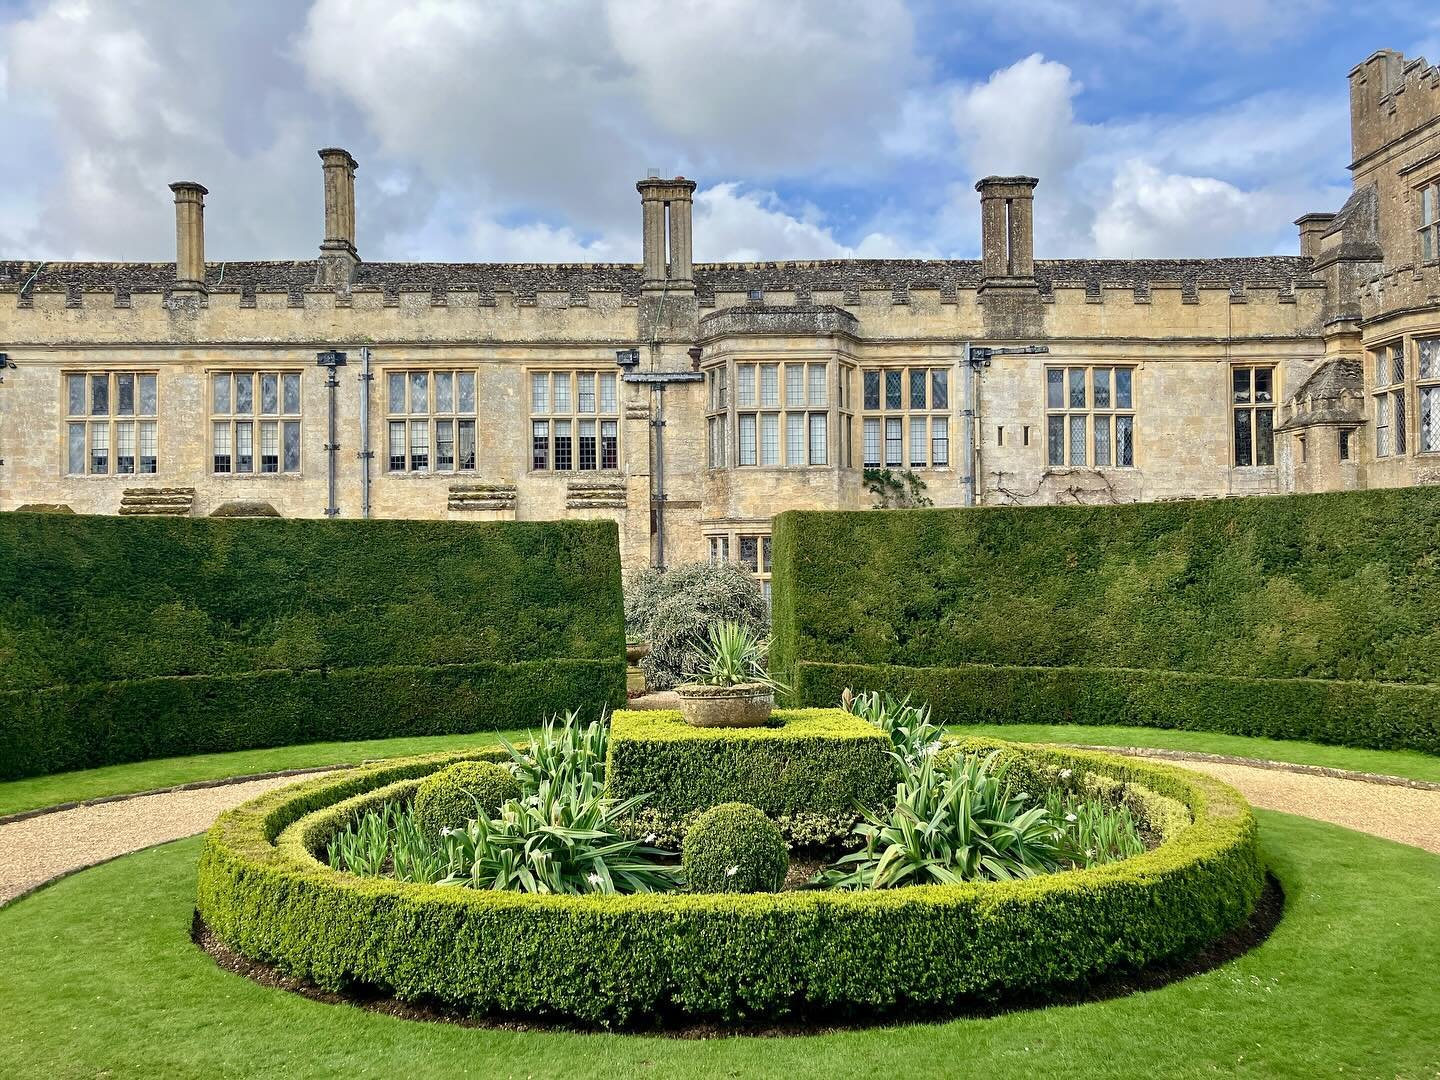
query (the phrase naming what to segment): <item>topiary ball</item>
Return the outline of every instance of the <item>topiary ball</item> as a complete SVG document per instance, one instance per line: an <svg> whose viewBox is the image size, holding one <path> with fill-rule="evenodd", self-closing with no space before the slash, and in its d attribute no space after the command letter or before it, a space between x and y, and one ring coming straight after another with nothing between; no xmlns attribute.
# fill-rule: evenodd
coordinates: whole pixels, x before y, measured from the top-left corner
<svg viewBox="0 0 1440 1080"><path fill-rule="evenodd" d="M421 830L428 836L438 839L444 829L463 829L479 812L491 817L505 801L519 798L522 793L519 782L507 769L496 763L484 761L465 761L444 768L420 781L414 800L414 815Z"/></svg>
<svg viewBox="0 0 1440 1080"><path fill-rule="evenodd" d="M781 888L789 869L788 852L779 828L754 805L736 802L718 805L701 813L687 831L682 848L682 868L691 892L722 893L776 892Z"/></svg>

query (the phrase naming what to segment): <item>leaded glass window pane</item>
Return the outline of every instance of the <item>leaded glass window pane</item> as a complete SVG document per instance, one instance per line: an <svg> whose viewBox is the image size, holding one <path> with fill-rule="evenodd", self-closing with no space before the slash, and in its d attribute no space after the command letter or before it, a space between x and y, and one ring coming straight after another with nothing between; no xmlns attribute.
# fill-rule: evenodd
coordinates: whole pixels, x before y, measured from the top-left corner
<svg viewBox="0 0 1440 1080"><path fill-rule="evenodd" d="M779 376L778 365L772 364L768 364L760 366L760 402L761 406L775 407L779 405Z"/></svg>
<svg viewBox="0 0 1440 1080"><path fill-rule="evenodd" d="M284 430L284 471L288 473L298 472L300 468L300 423L295 421L286 421L283 426Z"/></svg>
<svg viewBox="0 0 1440 1080"><path fill-rule="evenodd" d="M135 472L136 435L134 420L116 423L116 474L131 474Z"/></svg>
<svg viewBox="0 0 1440 1080"><path fill-rule="evenodd" d="M828 465L828 434L827 413L811 413L809 417L809 439L810 465Z"/></svg>
<svg viewBox="0 0 1440 1080"><path fill-rule="evenodd" d="M826 364L810 364L808 378L809 396L809 405L814 406L825 406L827 402L826 381Z"/></svg>
<svg viewBox="0 0 1440 1080"><path fill-rule="evenodd" d="M741 466L752 466L756 464L757 439L756 424L756 416L752 413L744 413L738 415L738 451L737 464Z"/></svg>
<svg viewBox="0 0 1440 1080"><path fill-rule="evenodd" d="M1419 435L1421 452L1431 452L1440 451L1440 387L1424 387L1419 390Z"/></svg>
<svg viewBox="0 0 1440 1080"><path fill-rule="evenodd" d="M1093 437L1094 445L1094 465L1098 467L1111 465L1110 428L1110 417L1106 415L1097 415L1094 419Z"/></svg>
<svg viewBox="0 0 1440 1080"><path fill-rule="evenodd" d="M547 413L549 409L549 395L550 377L548 373L536 372L531 374L531 410L535 413Z"/></svg>
<svg viewBox="0 0 1440 1080"><path fill-rule="evenodd" d="M1234 444L1235 462L1237 466L1249 466L1253 464L1253 455L1251 425L1252 410L1247 409L1239 409L1234 412Z"/></svg>
<svg viewBox="0 0 1440 1080"><path fill-rule="evenodd" d="M109 414L109 374L91 375L91 415L103 416Z"/></svg>
<svg viewBox="0 0 1440 1080"><path fill-rule="evenodd" d="M253 473L253 425L249 422L242 422L235 425L236 447L235 471L239 473Z"/></svg>
<svg viewBox="0 0 1440 1080"><path fill-rule="evenodd" d="M1093 372L1093 404L1096 409L1111 408L1110 391L1110 385L1111 369L1105 368L1096 368Z"/></svg>
<svg viewBox="0 0 1440 1080"><path fill-rule="evenodd" d="M1233 401L1237 404L1248 404L1251 400L1251 374L1250 369L1237 367L1232 370L1232 379Z"/></svg>
<svg viewBox="0 0 1440 1080"><path fill-rule="evenodd" d="M152 374L141 374L139 378L139 415L144 416L156 416L157 402L156 376Z"/></svg>
<svg viewBox="0 0 1440 1080"><path fill-rule="evenodd" d="M592 413L596 411L595 381L595 374L587 371L577 374L577 412Z"/></svg>
<svg viewBox="0 0 1440 1080"><path fill-rule="evenodd" d="M116 414L122 416L131 416L135 414L135 375L128 373L116 374Z"/></svg>
<svg viewBox="0 0 1440 1080"><path fill-rule="evenodd" d="M388 465L389 471L404 471L406 467L405 432L405 423L401 421L393 421L389 423L388 442ZM403 408L403 397L400 403Z"/></svg>
<svg viewBox="0 0 1440 1080"><path fill-rule="evenodd" d="M736 367L736 404L743 407L753 407L756 402L755 365L751 364L741 364Z"/></svg>
<svg viewBox="0 0 1440 1080"><path fill-rule="evenodd" d="M1074 466L1084 466L1086 462L1086 449L1087 417L1083 415L1076 415L1072 414L1069 418L1069 465Z"/></svg>
<svg viewBox="0 0 1440 1080"><path fill-rule="evenodd" d="M1421 339L1417 342L1418 364L1418 375L1420 379L1440 378L1440 338Z"/></svg>
<svg viewBox="0 0 1440 1080"><path fill-rule="evenodd" d="M109 466L109 427L108 422L99 422L90 424L90 473L95 474L104 474L108 472Z"/></svg>
<svg viewBox="0 0 1440 1080"><path fill-rule="evenodd" d="M253 375L248 373L235 374L235 413L242 415L248 415L252 413L253 407Z"/></svg>
<svg viewBox="0 0 1440 1080"><path fill-rule="evenodd" d="M467 414L474 414L476 410L476 376L473 372L459 372L458 377L458 411Z"/></svg>
<svg viewBox="0 0 1440 1080"><path fill-rule="evenodd" d="M937 417L932 419L932 464L937 467L948 465L948 420Z"/></svg>
<svg viewBox="0 0 1440 1080"><path fill-rule="evenodd" d="M287 415L297 415L301 412L300 403L300 385L301 377L299 372L294 373L286 373L283 377L283 412Z"/></svg>
<svg viewBox="0 0 1440 1080"><path fill-rule="evenodd" d="M885 449L885 466L890 467L898 467L902 465L903 437L902 419L898 417L886 418L885 425L886 442Z"/></svg>
<svg viewBox="0 0 1440 1080"><path fill-rule="evenodd" d="M800 364L787 364L785 368L786 390L786 405L792 407L804 405L804 366ZM724 404L722 392L721 404Z"/></svg>
<svg viewBox="0 0 1440 1080"><path fill-rule="evenodd" d="M1268 403L1273 401L1273 368L1254 368L1254 394L1256 403Z"/></svg>
<svg viewBox="0 0 1440 1080"><path fill-rule="evenodd" d="M1052 415L1047 418L1047 464L1054 466L1063 466L1065 458L1065 437L1064 433L1065 419L1063 415Z"/></svg>
<svg viewBox="0 0 1440 1080"><path fill-rule="evenodd" d="M759 464L772 466L779 464L779 414L770 413L760 416L760 443Z"/></svg>
<svg viewBox="0 0 1440 1080"><path fill-rule="evenodd" d="M924 410L926 406L927 369L910 369L909 378L910 408L916 410Z"/></svg>
<svg viewBox="0 0 1440 1080"><path fill-rule="evenodd" d="M1407 414L1405 393L1403 389L1393 391L1392 426L1392 441L1394 453L1398 455L1407 453Z"/></svg>
<svg viewBox="0 0 1440 1080"><path fill-rule="evenodd" d="M910 422L910 432L909 463L912 468L922 468L927 466L927 422L925 417L911 417Z"/></svg>
<svg viewBox="0 0 1440 1080"><path fill-rule="evenodd" d="M902 407L902 371L895 369L885 371L885 386L886 398L885 407L891 409L898 409Z"/></svg>
<svg viewBox="0 0 1440 1080"><path fill-rule="evenodd" d="M786 413L786 464L791 465L802 465L806 464L805 441L805 413Z"/></svg>
<svg viewBox="0 0 1440 1080"><path fill-rule="evenodd" d="M1122 409L1128 409L1133 408L1132 394L1133 374L1133 369L1127 368L1116 368L1115 375L1116 407Z"/></svg>
<svg viewBox="0 0 1440 1080"><path fill-rule="evenodd" d="M155 474L158 466L157 447L157 426L155 421L143 421L138 424L139 440L140 472L144 474Z"/></svg>
<svg viewBox="0 0 1440 1080"><path fill-rule="evenodd" d="M427 372L411 372L409 376L409 395L410 413L415 414L424 414L429 412L429 381ZM414 453L415 440L412 428L412 457ZM426 445L428 448L428 435Z"/></svg>
<svg viewBox="0 0 1440 1080"><path fill-rule="evenodd" d="M454 411L454 380L452 372L436 372L434 377L435 387L435 412L440 413L450 413Z"/></svg>
<svg viewBox="0 0 1440 1080"><path fill-rule="evenodd" d="M1274 409L1257 409L1255 417L1255 443L1256 465L1269 466L1274 464L1274 447L1273 424Z"/></svg>
<svg viewBox="0 0 1440 1080"><path fill-rule="evenodd" d="M948 370L941 368L931 370L931 409L936 410L948 408Z"/></svg>
<svg viewBox="0 0 1440 1080"><path fill-rule="evenodd" d="M84 375L70 375L66 377L67 389L67 414L73 416L83 416L86 412L85 379Z"/></svg>
<svg viewBox="0 0 1440 1080"><path fill-rule="evenodd" d="M404 383L404 375L400 373L389 373L388 378L388 407L390 413L402 414L406 411Z"/></svg>
<svg viewBox="0 0 1440 1080"><path fill-rule="evenodd" d="M617 390L617 379L615 373L601 373L599 384L600 393L599 412L606 414L614 414L618 411Z"/></svg>
<svg viewBox="0 0 1440 1080"><path fill-rule="evenodd" d="M553 377L552 389L553 393L553 411L559 413L571 413L571 379L569 373L556 372ZM722 384L723 382L723 368L722 370Z"/></svg>
<svg viewBox="0 0 1440 1080"><path fill-rule="evenodd" d="M435 429L435 464L437 471L450 471L454 469L454 421L450 419L436 420Z"/></svg>
<svg viewBox="0 0 1440 1080"><path fill-rule="evenodd" d="M1064 370L1057 368L1049 368L1047 372L1047 407L1051 409L1063 409L1065 404L1064 391Z"/></svg>
<svg viewBox="0 0 1440 1080"><path fill-rule="evenodd" d="M1084 409L1086 405L1086 374L1084 368L1071 368L1069 372L1069 408Z"/></svg>
<svg viewBox="0 0 1440 1080"><path fill-rule="evenodd" d="M880 385L881 373L877 370L867 370L863 372L864 386L864 409L880 409Z"/></svg>
<svg viewBox="0 0 1440 1080"><path fill-rule="evenodd" d="M275 415L278 411L278 382L277 375L273 373L268 373L260 375L260 388L261 396L260 411L262 415Z"/></svg>
<svg viewBox="0 0 1440 1080"><path fill-rule="evenodd" d="M72 474L83 474L86 470L86 427L84 423L70 423L68 427L68 458L67 471ZM83 385L82 387L82 408L83 406Z"/></svg>
<svg viewBox="0 0 1440 1080"><path fill-rule="evenodd" d="M880 441L880 420L876 418L866 418L863 424L863 465L867 468L879 468L881 464ZM877 395L878 393L878 378L877 380Z"/></svg>
<svg viewBox="0 0 1440 1080"><path fill-rule="evenodd" d="M1391 382L1398 384L1405 381L1405 356L1402 344L1396 344L1390 349L1391 367Z"/></svg>
<svg viewBox="0 0 1440 1080"><path fill-rule="evenodd" d="M1133 447L1133 416L1117 416L1115 420L1116 426L1116 465L1132 468L1134 464Z"/></svg>

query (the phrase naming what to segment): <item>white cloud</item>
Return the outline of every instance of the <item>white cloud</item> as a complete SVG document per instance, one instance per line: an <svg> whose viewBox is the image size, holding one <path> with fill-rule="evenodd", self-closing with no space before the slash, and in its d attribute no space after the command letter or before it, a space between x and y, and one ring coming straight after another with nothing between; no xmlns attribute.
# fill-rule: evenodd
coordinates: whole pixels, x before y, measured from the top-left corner
<svg viewBox="0 0 1440 1080"><path fill-rule="evenodd" d="M807 208L797 213L786 210L778 196L768 191L742 190L738 183L722 183L696 193L694 215L695 258L702 262L851 258L894 258L913 254L905 243L883 232L869 232L855 247L840 242L815 208Z"/></svg>
<svg viewBox="0 0 1440 1080"><path fill-rule="evenodd" d="M953 101L954 125L966 151L967 160L977 174L1053 176L1067 171L1083 150L1083 130L1075 121L1072 100L1081 90L1066 66L1034 54L992 74L987 82L956 91Z"/></svg>
<svg viewBox="0 0 1440 1080"><path fill-rule="evenodd" d="M1097 257L1113 258L1150 258L1173 257L1179 252L1191 257L1262 254L1247 247L1247 240L1274 229L1270 200L1243 191L1229 183L1213 178L1166 173L1141 160L1126 161L1114 178L1108 201L1098 210L1091 229Z"/></svg>

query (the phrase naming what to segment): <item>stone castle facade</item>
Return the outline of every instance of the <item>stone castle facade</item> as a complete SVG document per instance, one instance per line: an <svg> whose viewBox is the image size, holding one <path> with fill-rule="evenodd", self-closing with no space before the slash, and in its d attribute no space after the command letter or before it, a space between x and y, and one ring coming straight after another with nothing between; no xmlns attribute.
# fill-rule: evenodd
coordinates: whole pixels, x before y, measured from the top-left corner
<svg viewBox="0 0 1440 1080"><path fill-rule="evenodd" d="M272 514L514 520L604 516L619 521L625 567L736 558L768 578L770 518L786 508L870 508L875 469L920 482L935 505L1136 501L1440 483L1440 69L1382 50L1351 71L1354 193L1339 211L1299 218L1299 256L1189 260L1035 260L1032 177L989 177L979 182L982 259L694 264L690 179L642 179L643 252L640 264L405 264L364 262L355 237L354 160L342 149L321 150L326 212L318 258L305 262L205 262L203 186L176 182L177 261L173 264L0 262L0 509L61 506L80 513Z"/></svg>

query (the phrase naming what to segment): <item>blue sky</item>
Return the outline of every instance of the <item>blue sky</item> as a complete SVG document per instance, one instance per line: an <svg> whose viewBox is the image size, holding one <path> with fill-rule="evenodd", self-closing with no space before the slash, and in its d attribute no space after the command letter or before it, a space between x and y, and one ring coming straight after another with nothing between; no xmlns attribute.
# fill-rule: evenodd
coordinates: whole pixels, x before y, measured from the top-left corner
<svg viewBox="0 0 1440 1080"><path fill-rule="evenodd" d="M0 0L0 128L8 166L0 203L0 257L168 259L174 256L169 181L194 178L208 186L207 253L211 259L311 258L321 236L319 146L344 145L358 158L359 249L367 260L639 261L639 205L632 183L652 168L697 179L697 258L974 257L979 237L974 178L995 171L1038 175L1036 245L1038 257L1189 257L1295 251L1294 217L1339 206L1348 190L1347 70L1380 47L1440 61L1440 14L1433 3L1361 5L1310 0L1113 0L1102 4L1050 0L608 0L423 0L307 0L179 5L138 0Z"/></svg>

